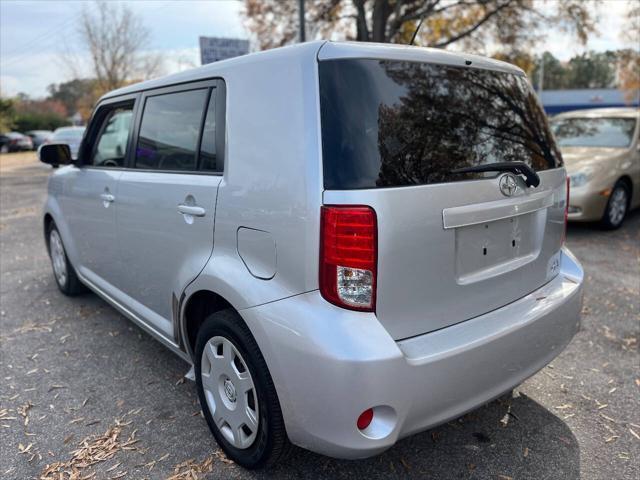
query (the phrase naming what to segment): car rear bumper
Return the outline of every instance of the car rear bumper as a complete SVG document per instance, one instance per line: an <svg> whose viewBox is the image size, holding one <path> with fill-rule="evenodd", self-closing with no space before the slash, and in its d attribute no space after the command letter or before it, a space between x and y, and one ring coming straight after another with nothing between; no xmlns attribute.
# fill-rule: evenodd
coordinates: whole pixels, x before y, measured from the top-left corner
<svg viewBox="0 0 640 480"><path fill-rule="evenodd" d="M398 439L455 418L501 395L538 371L562 351L578 330L582 299L583 272L579 263L568 251L563 250L560 274L540 289L510 304L484 315L437 331L395 342L372 314L347 311L329 304L315 291L240 311L252 331L265 357L278 392L288 434L293 443L313 451L334 457L355 459L377 454L392 446ZM356 420L361 412L374 406L374 421L363 433L356 428Z"/></svg>

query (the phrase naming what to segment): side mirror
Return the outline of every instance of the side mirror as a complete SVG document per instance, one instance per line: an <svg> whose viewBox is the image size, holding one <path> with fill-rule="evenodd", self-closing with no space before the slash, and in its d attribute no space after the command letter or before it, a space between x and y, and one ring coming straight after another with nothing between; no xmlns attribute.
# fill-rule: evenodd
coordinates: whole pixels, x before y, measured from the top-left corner
<svg viewBox="0 0 640 480"><path fill-rule="evenodd" d="M71 153L69 145L65 144L46 144L40 146L38 150L38 157L41 162L52 165L55 168L61 165L68 165L74 163Z"/></svg>

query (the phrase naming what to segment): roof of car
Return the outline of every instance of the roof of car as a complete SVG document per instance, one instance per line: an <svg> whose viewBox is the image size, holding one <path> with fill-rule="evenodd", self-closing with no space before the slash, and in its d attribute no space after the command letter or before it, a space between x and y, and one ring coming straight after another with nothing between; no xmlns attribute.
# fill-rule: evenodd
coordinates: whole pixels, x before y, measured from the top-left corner
<svg viewBox="0 0 640 480"><path fill-rule="evenodd" d="M55 130L55 132L72 131L81 131L85 130L86 127L84 126L69 126L65 127L59 127L59 128Z"/></svg>
<svg viewBox="0 0 640 480"><path fill-rule="evenodd" d="M358 42L337 42L317 40L249 54L213 63L167 76L130 85L107 93L102 98L109 98L150 89L211 78L222 75L237 66L277 59L290 58L294 60L304 57L322 60L354 58L387 59L435 63L493 70L521 75L525 73L518 67L505 62L471 54L451 52L440 49L394 44Z"/></svg>
<svg viewBox="0 0 640 480"><path fill-rule="evenodd" d="M555 116L554 118L588 118L611 117L615 117L636 118L640 117L640 109L631 107L618 107L616 108L597 108L577 110L562 113Z"/></svg>
<svg viewBox="0 0 640 480"><path fill-rule="evenodd" d="M53 133L54 136L62 134L76 134L81 135L84 131L86 127L79 127L73 126L75 127L61 127L55 130Z"/></svg>

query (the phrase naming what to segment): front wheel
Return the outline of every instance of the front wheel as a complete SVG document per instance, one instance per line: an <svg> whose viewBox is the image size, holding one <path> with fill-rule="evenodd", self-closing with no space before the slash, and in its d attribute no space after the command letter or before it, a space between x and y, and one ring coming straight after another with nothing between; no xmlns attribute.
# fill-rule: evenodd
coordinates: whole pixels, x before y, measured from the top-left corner
<svg viewBox="0 0 640 480"><path fill-rule="evenodd" d="M245 468L252 469L272 466L287 452L289 444L276 391L264 359L255 340L239 315L234 310L222 310L209 316L199 330L196 343L195 368L198 395L205 418L218 444L229 458Z"/></svg>
<svg viewBox="0 0 640 480"><path fill-rule="evenodd" d="M52 221L48 228L47 236L49 253L51 260L56 283L61 292L69 296L73 296L81 293L86 290L78 278L74 268L69 261L60 235L55 225Z"/></svg>
<svg viewBox="0 0 640 480"><path fill-rule="evenodd" d="M629 202L629 188L624 182L618 181L615 185L608 200L603 217L601 221L603 228L611 230L619 228L622 225L627 213Z"/></svg>

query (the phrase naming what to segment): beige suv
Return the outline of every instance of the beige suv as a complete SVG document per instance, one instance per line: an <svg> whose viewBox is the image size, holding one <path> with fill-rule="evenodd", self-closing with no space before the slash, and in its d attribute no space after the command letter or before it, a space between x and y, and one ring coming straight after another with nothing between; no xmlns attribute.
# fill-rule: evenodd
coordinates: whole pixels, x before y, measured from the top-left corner
<svg viewBox="0 0 640 480"><path fill-rule="evenodd" d="M640 118L640 110L633 108L600 108L563 113L553 118L551 124L561 150L570 181L570 203L567 217L571 221L599 221L604 228L615 229L621 226L628 211L640 205L640 146L639 142Z"/></svg>

